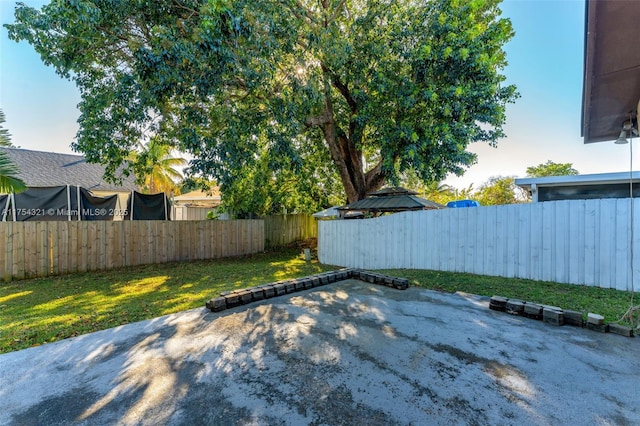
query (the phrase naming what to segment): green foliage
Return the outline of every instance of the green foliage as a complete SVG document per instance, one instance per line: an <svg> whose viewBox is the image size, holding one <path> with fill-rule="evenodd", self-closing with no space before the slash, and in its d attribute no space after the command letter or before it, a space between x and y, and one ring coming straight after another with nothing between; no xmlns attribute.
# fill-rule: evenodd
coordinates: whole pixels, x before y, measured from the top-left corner
<svg viewBox="0 0 640 426"><path fill-rule="evenodd" d="M11 141L11 136L8 130L4 128L4 124L6 120L5 115L2 109L0 109L0 146L8 147L12 147L13 145Z"/></svg>
<svg viewBox="0 0 640 426"><path fill-rule="evenodd" d="M0 151L0 193L13 193L21 192L27 189L25 183L18 177L19 173L17 166L13 163L5 152ZM9 131L2 126L5 121L4 112L0 108L0 146L9 147L13 147Z"/></svg>
<svg viewBox="0 0 640 426"><path fill-rule="evenodd" d="M172 149L170 145L162 143L157 137L153 137L146 146L141 146L139 151L133 151L128 158L133 165L138 180L142 187L143 192L151 194L163 192L170 194L178 192L177 182L183 179L182 173L176 169L186 166L187 162L184 158L178 157L173 157Z"/></svg>
<svg viewBox="0 0 640 426"><path fill-rule="evenodd" d="M194 176L190 176L183 179L183 180L179 185L179 189L181 194L185 194L192 191L198 190L202 190L207 192L217 186L215 181L210 181L204 178Z"/></svg>
<svg viewBox="0 0 640 426"><path fill-rule="evenodd" d="M528 177L535 177L558 176L577 175L580 173L574 168L572 163L556 163L549 160L547 162L534 166L527 167L526 172Z"/></svg>
<svg viewBox="0 0 640 426"><path fill-rule="evenodd" d="M303 170L297 171L293 167L273 168L268 155L264 154L268 144L266 141L256 141L257 156L261 159L250 167L246 167L236 174L236 179L222 189L222 203L225 210L240 218L259 216L264 216L286 212L313 213L340 202L334 194L340 193L334 167L328 159L325 150L317 149L317 153L312 150L312 140L300 148L301 160L305 166Z"/></svg>
<svg viewBox="0 0 640 426"><path fill-rule="evenodd" d="M465 150L470 142L479 141L494 145L502 137L506 104L517 98L514 86L504 85L505 54L502 47L514 35L509 21L500 17L499 0L472 1L444 0L418 2L410 1L350 0L326 2L281 0L268 2L183 0L126 1L98 0L59 0L44 6L41 11L18 3L15 23L7 26L11 40L25 40L62 76L73 79L81 91L79 131L73 148L84 153L88 161L106 164L107 177L117 179L130 151L139 143L158 137L164 144L193 156L188 173L217 181L230 207L241 210L254 209L254 213L331 204L330 197L355 201L412 168L423 182L442 180L448 173L460 174L475 161L475 155ZM285 200L274 188L291 187L292 200ZM337 193L333 181L338 175L342 186ZM317 183L322 187L306 194Z"/></svg>
<svg viewBox="0 0 640 426"><path fill-rule="evenodd" d="M0 151L0 193L16 193L21 192L27 189L26 184L18 177L19 173L17 166L13 163L5 152Z"/></svg>
<svg viewBox="0 0 640 426"><path fill-rule="evenodd" d="M514 204L526 201L526 196L522 190L515 185L515 177L492 177L479 188L473 195L473 199L478 200L482 206L493 205Z"/></svg>

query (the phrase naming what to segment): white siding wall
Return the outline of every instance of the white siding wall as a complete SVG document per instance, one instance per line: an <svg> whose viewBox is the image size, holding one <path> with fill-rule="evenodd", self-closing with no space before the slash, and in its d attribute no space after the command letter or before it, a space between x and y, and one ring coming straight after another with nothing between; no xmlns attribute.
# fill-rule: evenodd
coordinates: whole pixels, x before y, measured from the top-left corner
<svg viewBox="0 0 640 426"><path fill-rule="evenodd" d="M406 268L466 272L483 275L512 277L631 290L630 273L630 199L602 199L598 200L577 200L398 213L374 219L319 221L318 244L320 263L368 269ZM640 200L634 200L634 284L637 291L640 273Z"/></svg>

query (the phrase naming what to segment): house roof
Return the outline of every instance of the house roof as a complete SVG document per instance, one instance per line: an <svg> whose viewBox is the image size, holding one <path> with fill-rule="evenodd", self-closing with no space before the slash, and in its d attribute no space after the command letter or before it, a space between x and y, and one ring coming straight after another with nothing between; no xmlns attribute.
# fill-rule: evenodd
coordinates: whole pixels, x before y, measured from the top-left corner
<svg viewBox="0 0 640 426"><path fill-rule="evenodd" d="M13 148L0 148L17 166L19 170L19 177L25 182L28 187L48 187L68 185L75 185L91 190L96 190L120 192L128 192L138 189L133 176L123 177L122 186L106 182L103 178L105 169L102 165L87 163L83 156L77 155L55 153Z"/></svg>
<svg viewBox="0 0 640 426"><path fill-rule="evenodd" d="M564 186L593 185L629 183L631 177L634 182L640 181L640 171L634 171L630 177L630 172L623 172L596 174L590 174L566 176L553 176L533 178L521 178L515 179L515 184L525 189L530 190L533 184L539 187Z"/></svg>
<svg viewBox="0 0 640 426"><path fill-rule="evenodd" d="M586 0L585 23L585 40L583 86L582 133L585 143L617 140L622 128L623 122L636 117L638 101L640 97L640 50L637 45L640 35L640 1L614 1Z"/></svg>

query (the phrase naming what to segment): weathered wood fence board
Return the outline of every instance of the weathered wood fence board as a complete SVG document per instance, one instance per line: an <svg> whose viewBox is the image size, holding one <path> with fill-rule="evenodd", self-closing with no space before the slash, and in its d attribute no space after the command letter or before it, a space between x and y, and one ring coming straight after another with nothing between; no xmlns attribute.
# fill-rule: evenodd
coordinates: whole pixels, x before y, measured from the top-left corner
<svg viewBox="0 0 640 426"><path fill-rule="evenodd" d="M264 218L265 228L265 242L266 248L270 248L274 247L283 246L292 242L310 239L311 238L317 238L318 234L318 227L317 222L312 216L304 214L289 214L287 215L279 215L269 216Z"/></svg>
<svg viewBox="0 0 640 426"><path fill-rule="evenodd" d="M27 278L108 269L145 264L210 259L255 253L265 250L264 220L236 220L230 221L124 221L110 222L106 221L66 222L0 222L0 272L4 281Z"/></svg>
<svg viewBox="0 0 640 426"><path fill-rule="evenodd" d="M630 252L634 254L634 288L639 289L640 271L640 199L634 199L634 242L631 251L631 203L629 199L601 199L551 202L399 213L375 219L320 221L318 240L319 258L322 263L350 267L370 269L402 268L425 269L472 273L492 276L515 277L627 290L631 290Z"/></svg>

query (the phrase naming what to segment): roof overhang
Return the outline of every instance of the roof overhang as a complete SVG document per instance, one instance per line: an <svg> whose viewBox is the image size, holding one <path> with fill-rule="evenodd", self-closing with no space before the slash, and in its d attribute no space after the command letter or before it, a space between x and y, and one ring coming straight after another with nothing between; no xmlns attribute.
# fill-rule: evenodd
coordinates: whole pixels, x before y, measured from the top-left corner
<svg viewBox="0 0 640 426"><path fill-rule="evenodd" d="M619 135L624 121L636 118L640 94L640 1L618 0L586 0L585 23L585 48L583 85L582 134L585 143L590 143L616 140Z"/></svg>
<svg viewBox="0 0 640 426"><path fill-rule="evenodd" d="M587 185L617 184L624 183L629 183L630 179L634 182L640 182L640 172L635 171L631 174L628 172L623 172L596 174L575 175L567 176L554 176L534 178L521 178L515 179L515 184L523 189L530 190L533 184L539 187L549 187Z"/></svg>

